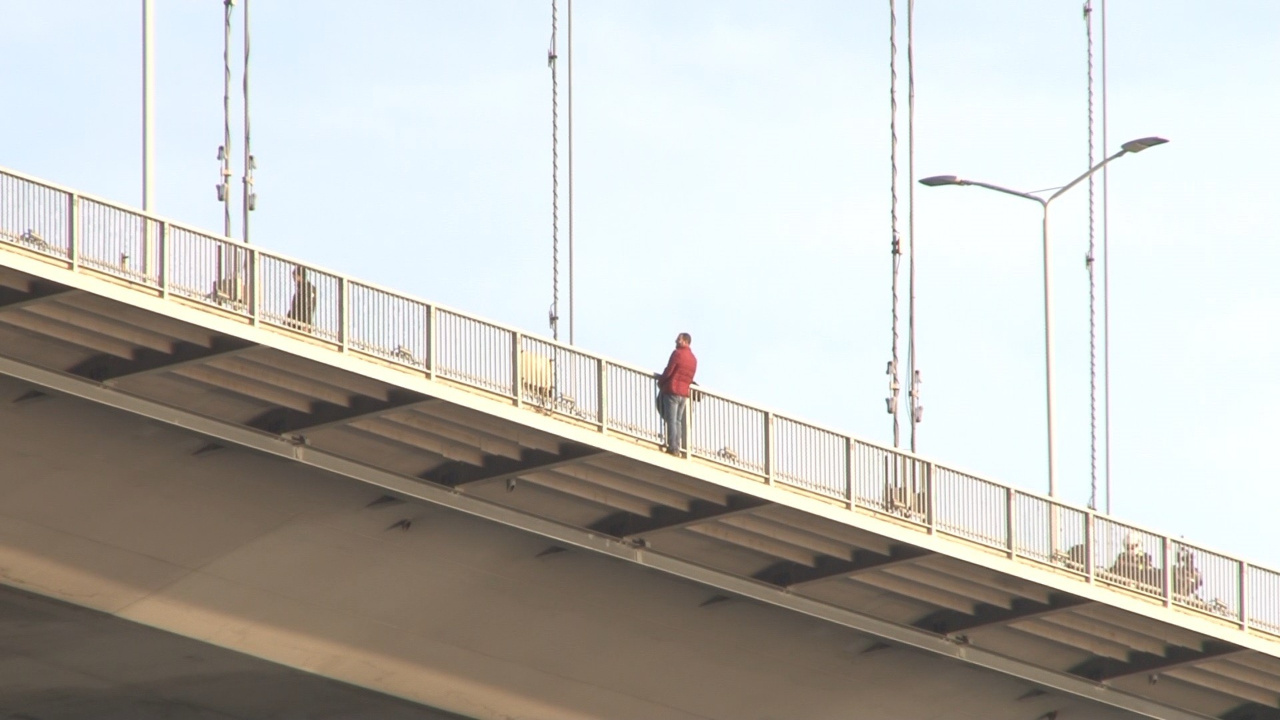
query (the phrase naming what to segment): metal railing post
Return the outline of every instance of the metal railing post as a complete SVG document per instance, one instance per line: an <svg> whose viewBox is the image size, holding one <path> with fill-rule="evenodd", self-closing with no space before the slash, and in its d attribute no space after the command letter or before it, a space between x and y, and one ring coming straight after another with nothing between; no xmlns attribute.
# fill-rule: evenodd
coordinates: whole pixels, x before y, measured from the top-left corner
<svg viewBox="0 0 1280 720"><path fill-rule="evenodd" d="M260 281L261 277L260 266L261 257L258 251L253 248L248 248L249 256L249 276L246 291L248 295L249 308L253 325L257 326L260 322Z"/></svg>
<svg viewBox="0 0 1280 720"><path fill-rule="evenodd" d="M72 270L77 270L79 266L80 243L79 210L78 196L74 193L68 193L68 257L70 261Z"/></svg>
<svg viewBox="0 0 1280 720"><path fill-rule="evenodd" d="M771 485L775 484L775 458L774 435L774 417L772 412L764 411L764 440L765 470L767 483Z"/></svg>
<svg viewBox="0 0 1280 720"><path fill-rule="evenodd" d="M598 374L597 381L598 395L597 399L599 424L602 433L607 431L608 427L608 413L607 372L608 362L602 359L597 359L597 364Z"/></svg>
<svg viewBox="0 0 1280 720"><path fill-rule="evenodd" d="M513 330L512 335L512 367L513 391L516 407L522 407L521 376L521 355L522 333Z"/></svg>
<svg viewBox="0 0 1280 720"><path fill-rule="evenodd" d="M1061 564L1060 511L1059 505L1051 498L1049 501L1049 545L1050 549L1049 556L1049 560L1050 564Z"/></svg>
<svg viewBox="0 0 1280 720"><path fill-rule="evenodd" d="M1087 582L1092 583L1095 581L1095 564L1093 560L1094 556L1095 532L1095 525L1096 515L1091 511L1087 511L1085 518L1084 549L1084 556L1082 560Z"/></svg>
<svg viewBox="0 0 1280 720"><path fill-rule="evenodd" d="M680 439L682 447L685 453L685 457L692 458L693 454L692 439L694 435L693 420L693 394L696 390L690 387L690 393L684 405L684 417L682 437Z"/></svg>
<svg viewBox="0 0 1280 720"><path fill-rule="evenodd" d="M1240 604L1239 611L1239 623L1242 630L1249 630L1248 596L1249 587L1247 579L1249 564L1242 560L1239 563L1238 591Z"/></svg>
<svg viewBox="0 0 1280 720"><path fill-rule="evenodd" d="M1007 551L1010 558L1012 559L1017 557L1016 529L1016 490L1011 487L1006 487L1006 521Z"/></svg>
<svg viewBox="0 0 1280 720"><path fill-rule="evenodd" d="M153 254L156 250L156 243L152 236L150 217L144 214L141 221L143 238L143 261L142 274L144 279L150 279L154 270L154 265Z"/></svg>
<svg viewBox="0 0 1280 720"><path fill-rule="evenodd" d="M436 375L438 362L438 317L436 305L428 305L426 321L427 325L427 341L428 345L426 355L427 374L428 378L434 380Z"/></svg>
<svg viewBox="0 0 1280 720"><path fill-rule="evenodd" d="M168 298L169 292L169 280L170 274L169 263L170 253L168 245L168 224L163 221L159 221L157 230L159 235L157 248L158 280L162 298Z"/></svg>
<svg viewBox="0 0 1280 720"><path fill-rule="evenodd" d="M846 446L846 496L848 508L852 510L856 507L855 456L855 442L850 436L845 436Z"/></svg>
<svg viewBox="0 0 1280 720"><path fill-rule="evenodd" d="M925 475L924 482L926 497L926 526L929 534L937 534L937 513L938 499L934 482L935 474L934 463L926 462L922 464L918 461L912 460L913 470L917 470L922 467Z"/></svg>
<svg viewBox="0 0 1280 720"><path fill-rule="evenodd" d="M339 322L339 341L341 352L347 353L349 349L349 329L350 325L349 318L350 299L349 298L349 280L344 276L339 277L339 304L338 308Z"/></svg>
<svg viewBox="0 0 1280 720"><path fill-rule="evenodd" d="M1172 587L1172 539L1168 536L1162 536L1162 543L1163 566L1162 595L1166 607L1171 606L1173 598Z"/></svg>

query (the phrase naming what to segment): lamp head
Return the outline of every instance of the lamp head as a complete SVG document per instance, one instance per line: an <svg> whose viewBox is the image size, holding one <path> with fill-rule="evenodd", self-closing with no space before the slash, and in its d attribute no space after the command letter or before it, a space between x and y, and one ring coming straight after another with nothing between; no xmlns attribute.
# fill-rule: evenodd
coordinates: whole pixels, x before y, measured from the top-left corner
<svg viewBox="0 0 1280 720"><path fill-rule="evenodd" d="M1128 153L1137 153L1148 148L1167 143L1169 140L1156 136L1153 136L1132 140L1122 144L1121 148Z"/></svg>
<svg viewBox="0 0 1280 720"><path fill-rule="evenodd" d="M962 185L965 183L954 175L940 175L924 178L919 180L920 184L930 187L948 185Z"/></svg>

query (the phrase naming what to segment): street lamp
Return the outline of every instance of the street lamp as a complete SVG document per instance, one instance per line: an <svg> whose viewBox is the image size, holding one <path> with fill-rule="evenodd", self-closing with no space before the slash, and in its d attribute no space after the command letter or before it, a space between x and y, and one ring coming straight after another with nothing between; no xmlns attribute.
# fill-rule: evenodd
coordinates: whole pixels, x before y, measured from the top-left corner
<svg viewBox="0 0 1280 720"><path fill-rule="evenodd" d="M1056 459L1054 443L1053 377L1052 324L1050 245L1048 229L1048 209L1051 202L1114 160L1126 154L1134 154L1149 148L1166 143L1166 139L1154 136L1132 140L1121 145L1121 149L1090 168L1084 173L1060 188L1046 199L1031 193L1019 191L987 183L963 179L953 175L941 175L928 177L920 180L921 184L931 187L951 185L980 187L1032 200L1040 204L1042 208L1042 227L1045 327L1046 408L1047 416L1049 496L1056 497Z"/></svg>

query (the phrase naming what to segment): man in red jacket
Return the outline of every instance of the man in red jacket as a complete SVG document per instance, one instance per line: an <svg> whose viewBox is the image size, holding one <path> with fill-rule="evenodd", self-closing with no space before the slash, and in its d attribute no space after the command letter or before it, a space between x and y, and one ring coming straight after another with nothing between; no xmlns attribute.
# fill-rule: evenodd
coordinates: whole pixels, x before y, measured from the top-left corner
<svg viewBox="0 0 1280 720"><path fill-rule="evenodd" d="M665 369L659 378L659 392L658 405L666 428L666 449L669 454L680 456L685 430L686 407L697 366L697 360L690 348L691 336L687 333L680 333L676 340L676 346Z"/></svg>

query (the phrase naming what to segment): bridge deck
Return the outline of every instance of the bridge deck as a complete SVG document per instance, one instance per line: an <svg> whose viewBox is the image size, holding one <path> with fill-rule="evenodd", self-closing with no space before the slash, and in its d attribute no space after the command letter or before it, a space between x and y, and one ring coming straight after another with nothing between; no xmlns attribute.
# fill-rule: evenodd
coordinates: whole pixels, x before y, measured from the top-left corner
<svg viewBox="0 0 1280 720"><path fill-rule="evenodd" d="M690 458L672 458L660 452L652 373L509 328L13 173L0 171L0 372L42 390L80 397L202 433L211 439L198 453L234 444L380 485L389 496L442 504L550 538L561 546L589 549L869 633L883 640L962 660L1046 687L1155 717L1280 717L1280 573L1190 543L704 390L691 405Z"/></svg>

